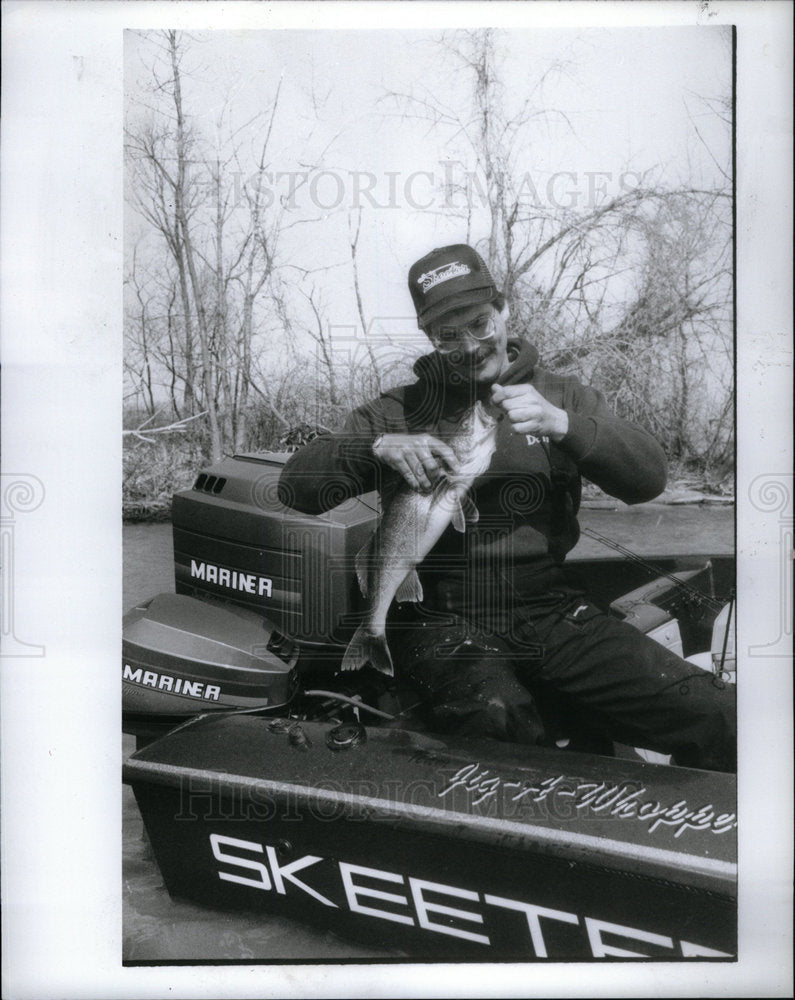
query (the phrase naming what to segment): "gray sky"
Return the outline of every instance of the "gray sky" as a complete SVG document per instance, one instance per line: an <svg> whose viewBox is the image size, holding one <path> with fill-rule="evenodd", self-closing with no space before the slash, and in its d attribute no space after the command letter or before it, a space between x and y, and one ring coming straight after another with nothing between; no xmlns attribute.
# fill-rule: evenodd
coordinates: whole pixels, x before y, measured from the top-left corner
<svg viewBox="0 0 795 1000"><path fill-rule="evenodd" d="M281 92L271 147L271 170L287 175L273 181L272 196L288 196L297 176L305 171L308 179L295 193L289 219L297 224L283 237L284 259L308 269L329 268L310 279L322 289L333 325L357 324L347 240L349 211L361 204L360 283L368 316L407 317L411 309L404 278L408 265L434 245L460 241L467 236L461 222L441 213L445 182L462 180L473 159L464 133L399 116L395 104L383 99L388 92L411 93L443 102L453 114L467 107L468 75L440 51L438 31L219 31L194 33L183 67L185 107L210 140L269 107L281 80ZM522 171L541 203L578 207L610 194L649 170L654 183L712 186L720 179L716 163L729 164L729 132L703 101L731 94L731 56L729 27L697 27L505 31L498 33L505 109L517 108L531 94L534 105L551 110L521 136ZM130 32L127 39L126 80L128 108L133 109L152 77L146 68L151 41ZM262 140L263 123L246 130L242 153ZM129 244L144 230L131 217ZM548 69L542 88L537 82Z"/></svg>

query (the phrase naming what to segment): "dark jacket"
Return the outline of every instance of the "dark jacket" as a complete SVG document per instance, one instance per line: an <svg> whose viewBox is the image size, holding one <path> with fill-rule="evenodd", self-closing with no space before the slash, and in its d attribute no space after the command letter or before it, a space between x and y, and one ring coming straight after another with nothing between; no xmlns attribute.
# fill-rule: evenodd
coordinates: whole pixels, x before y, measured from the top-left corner
<svg viewBox="0 0 795 1000"><path fill-rule="evenodd" d="M422 568L424 572L435 571L439 580L458 580L463 587L473 574L484 587L523 595L539 593L561 579L558 567L579 536L576 515L580 501L581 475L628 504L652 500L665 487L667 462L661 447L645 429L612 415L602 395L570 376L557 375L537 367L538 351L524 340L509 343L510 366L499 384L532 384L547 400L568 412L569 431L559 444L532 441L512 432L506 419L499 426L496 449L489 470L474 483L471 494L481 517L462 534L449 527ZM414 368L418 381L388 391L350 414L342 431L315 439L289 458L279 481L279 498L286 505L308 513L321 513L348 497L381 488L393 474L374 459L371 447L375 438L382 433L427 432L445 439L481 390L454 381L455 375L435 353L421 357Z"/></svg>

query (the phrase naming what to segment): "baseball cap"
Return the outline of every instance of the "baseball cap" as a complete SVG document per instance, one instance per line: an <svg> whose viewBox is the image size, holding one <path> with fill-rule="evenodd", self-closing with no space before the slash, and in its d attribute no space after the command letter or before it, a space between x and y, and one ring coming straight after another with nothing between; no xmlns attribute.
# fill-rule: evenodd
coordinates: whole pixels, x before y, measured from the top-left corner
<svg viewBox="0 0 795 1000"><path fill-rule="evenodd" d="M462 243L434 249L411 266L408 277L408 285L417 314L419 327L424 328L445 313L483 302L490 302L498 293L495 283L483 258L470 246Z"/></svg>

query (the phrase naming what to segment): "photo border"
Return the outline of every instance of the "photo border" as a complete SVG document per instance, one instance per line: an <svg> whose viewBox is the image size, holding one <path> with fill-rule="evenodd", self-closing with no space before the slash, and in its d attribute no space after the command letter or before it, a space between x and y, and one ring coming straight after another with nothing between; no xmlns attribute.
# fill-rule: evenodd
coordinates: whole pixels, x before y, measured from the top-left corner
<svg viewBox="0 0 795 1000"><path fill-rule="evenodd" d="M756 658L753 677L740 686L740 954L738 963L488 966L364 965L121 968L121 794L120 713L121 525L120 521L122 289L122 30L130 27L269 28L403 27L408 11L418 26L545 26L737 24L737 354L739 647L763 646L782 633L789 565L783 546L792 536L791 421L792 7L785 3L686 2L586 3L305 3L4 2L2 191L3 476L34 477L42 486L41 502L15 519L13 605L15 633L44 654L2 657L3 975L7 997L143 997L368 996L664 996L791 995L792 672L786 652Z"/></svg>

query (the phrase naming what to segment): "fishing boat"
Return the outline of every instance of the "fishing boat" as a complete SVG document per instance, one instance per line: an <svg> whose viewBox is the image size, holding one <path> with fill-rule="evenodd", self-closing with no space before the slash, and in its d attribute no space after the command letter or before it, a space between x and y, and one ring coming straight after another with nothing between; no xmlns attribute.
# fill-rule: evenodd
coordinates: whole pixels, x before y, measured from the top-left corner
<svg viewBox="0 0 795 1000"><path fill-rule="evenodd" d="M166 887L172 897L223 910L237 909L291 917L355 940L399 950L413 960L520 961L655 959L729 961L736 955L736 783L733 775L682 768L642 748L612 747L612 753L577 750L576 734L553 747L528 747L430 732L382 675L340 673L340 661L362 613L354 560L378 524L378 495L353 498L316 517L282 507L275 489L286 455L265 453L232 456L201 471L191 489L175 495L172 512L176 593L157 595L129 611L124 621L122 675L124 731L135 734L137 748L124 766ZM707 553L645 561L606 537L608 556L568 563L595 602L724 680L734 680L733 559Z"/></svg>

